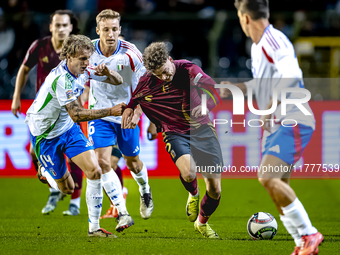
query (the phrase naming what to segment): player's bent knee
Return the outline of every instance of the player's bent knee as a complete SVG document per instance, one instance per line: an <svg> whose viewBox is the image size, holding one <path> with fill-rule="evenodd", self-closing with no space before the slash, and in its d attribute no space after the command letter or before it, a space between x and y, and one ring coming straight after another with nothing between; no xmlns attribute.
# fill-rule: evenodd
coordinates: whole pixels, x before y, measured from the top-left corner
<svg viewBox="0 0 340 255"><path fill-rule="evenodd" d="M97 167L92 169L88 171L87 170L85 174L88 179L92 180L96 180L101 179L101 176L102 172L100 167L99 166Z"/></svg>
<svg viewBox="0 0 340 255"><path fill-rule="evenodd" d="M66 187L60 188L59 186L60 191L63 193L70 195L74 192L74 186L73 189L70 187Z"/></svg>
<svg viewBox="0 0 340 255"><path fill-rule="evenodd" d="M111 168L111 166L110 162L109 162L105 159L98 159L98 163L101 169L103 169L110 170Z"/></svg>
<svg viewBox="0 0 340 255"><path fill-rule="evenodd" d="M184 172L186 173L181 173L181 175L184 180L184 181L189 182L190 182L194 181L196 177L196 173L194 172Z"/></svg>
<svg viewBox="0 0 340 255"><path fill-rule="evenodd" d="M221 186L211 185L212 186L208 186L207 189L208 195L214 199L217 200L221 197Z"/></svg>
<svg viewBox="0 0 340 255"><path fill-rule="evenodd" d="M275 180L276 179L270 178L258 178L259 181L264 188L269 189L272 187L273 187Z"/></svg>
<svg viewBox="0 0 340 255"><path fill-rule="evenodd" d="M61 192L66 194L70 194L69 195L73 193L74 192L74 188L75 188L74 182L69 182L66 180L67 181L58 183L58 187Z"/></svg>

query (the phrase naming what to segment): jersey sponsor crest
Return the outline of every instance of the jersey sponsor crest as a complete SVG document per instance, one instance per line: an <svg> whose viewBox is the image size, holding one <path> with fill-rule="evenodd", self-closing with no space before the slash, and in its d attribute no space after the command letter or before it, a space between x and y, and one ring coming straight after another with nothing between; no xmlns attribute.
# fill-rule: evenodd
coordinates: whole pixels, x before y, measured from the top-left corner
<svg viewBox="0 0 340 255"><path fill-rule="evenodd" d="M67 99L70 99L73 95L73 91L72 90L68 90L66 93Z"/></svg>
<svg viewBox="0 0 340 255"><path fill-rule="evenodd" d="M47 56L46 56L45 57L44 56L42 60L44 63L48 63L49 61Z"/></svg>

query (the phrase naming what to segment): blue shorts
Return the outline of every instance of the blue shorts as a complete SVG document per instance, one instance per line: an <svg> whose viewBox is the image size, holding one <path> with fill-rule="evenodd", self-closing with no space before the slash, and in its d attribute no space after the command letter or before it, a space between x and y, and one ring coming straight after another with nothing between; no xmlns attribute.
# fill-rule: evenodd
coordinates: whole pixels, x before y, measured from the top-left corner
<svg viewBox="0 0 340 255"><path fill-rule="evenodd" d="M289 164L295 164L300 158L304 149L310 140L314 130L309 126L299 124L294 127L292 126L280 126L278 130L267 137L264 141L264 147L262 150L262 157L265 155L272 155L277 157Z"/></svg>
<svg viewBox="0 0 340 255"><path fill-rule="evenodd" d="M88 130L89 138L90 142L92 142L94 149L100 148L107 147L114 145L117 138L117 143L119 148L123 155L128 156L136 156L139 154L140 150L139 138L140 130L138 126L134 129L121 129L121 124L116 123L99 119L88 122Z"/></svg>
<svg viewBox="0 0 340 255"><path fill-rule="evenodd" d="M35 153L40 162L51 175L54 179L58 179L62 178L67 170L66 160L65 159L64 154L71 159L71 158L89 150L94 150L91 144L85 136L78 125L74 124L71 129L59 136L54 138L50 139L41 138L41 136L36 137L31 134L30 137Z"/></svg>

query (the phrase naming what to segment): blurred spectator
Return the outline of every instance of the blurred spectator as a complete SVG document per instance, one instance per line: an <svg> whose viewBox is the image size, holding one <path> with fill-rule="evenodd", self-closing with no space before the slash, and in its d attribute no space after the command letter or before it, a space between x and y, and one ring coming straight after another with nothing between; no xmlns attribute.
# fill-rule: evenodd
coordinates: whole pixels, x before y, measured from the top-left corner
<svg viewBox="0 0 340 255"><path fill-rule="evenodd" d="M0 60L6 57L11 50L13 49L15 40L15 33L13 28L9 26L8 22L5 19L3 11L1 7L0 8Z"/></svg>
<svg viewBox="0 0 340 255"><path fill-rule="evenodd" d="M78 25L80 30L82 34L86 34L87 36L88 31L85 30L88 21L90 17L97 14L96 12L97 4L96 0L67 0L66 3L66 9L72 10L73 12L77 17L79 21Z"/></svg>
<svg viewBox="0 0 340 255"><path fill-rule="evenodd" d="M126 1L124 0L113 0L115 1L109 0L97 0L97 11L98 13L105 9L111 9L120 13L124 13L126 5Z"/></svg>
<svg viewBox="0 0 340 255"><path fill-rule="evenodd" d="M156 2L152 0L137 0L136 2L136 6L141 14L148 14L154 11L156 7Z"/></svg>

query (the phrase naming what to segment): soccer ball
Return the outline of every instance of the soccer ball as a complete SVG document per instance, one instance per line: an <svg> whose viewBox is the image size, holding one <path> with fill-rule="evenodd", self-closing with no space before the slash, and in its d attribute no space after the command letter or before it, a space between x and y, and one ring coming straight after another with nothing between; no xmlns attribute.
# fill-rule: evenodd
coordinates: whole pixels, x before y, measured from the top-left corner
<svg viewBox="0 0 340 255"><path fill-rule="evenodd" d="M258 240L271 239L276 235L277 231L277 223L275 219L271 214L264 212L259 212L254 214L253 214L248 221L247 225L247 229L248 233L254 240Z"/></svg>

